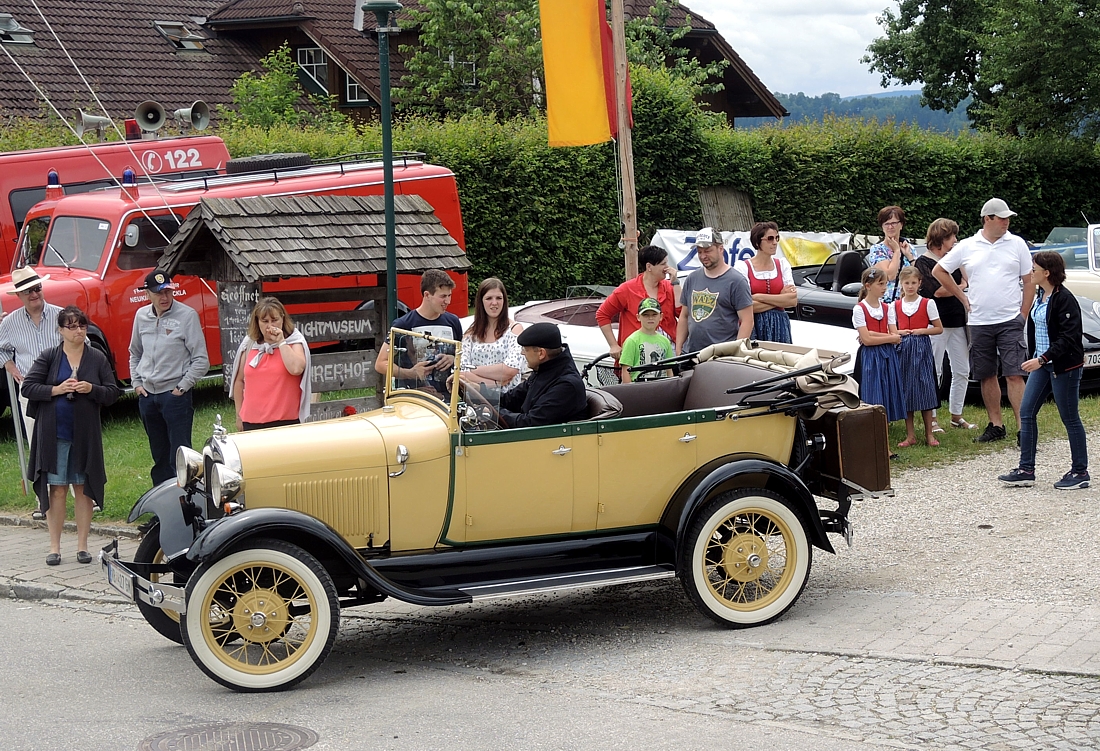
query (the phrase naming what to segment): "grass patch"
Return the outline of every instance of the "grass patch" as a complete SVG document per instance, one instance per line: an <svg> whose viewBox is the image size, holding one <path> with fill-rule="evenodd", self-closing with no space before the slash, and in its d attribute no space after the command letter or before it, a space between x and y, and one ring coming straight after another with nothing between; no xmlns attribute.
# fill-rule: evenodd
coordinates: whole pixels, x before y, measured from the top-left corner
<svg viewBox="0 0 1100 751"><path fill-rule="evenodd" d="M96 520L125 520L133 504L151 485L149 474L152 463L146 435L140 421L136 396L128 393L103 415L104 449L108 480L105 491L105 508ZM980 431L965 431L949 427L949 416L945 406L939 413L946 432L939 435L940 447L921 446L894 450L900 455L891 463L895 473L910 468L926 468L992 453L1013 445L1016 429L1011 410L1006 408L1005 415L1009 439L991 444L973 443ZM6 411L0 421L0 510L27 514L37 504L32 494L22 495L17 452L10 415ZM235 407L225 394L220 379L199 384L194 390L195 417L192 442L197 449L210 437L215 416L221 413L224 426L232 432L235 424ZM1066 433L1053 403L1049 403L1039 414L1040 441L1065 437ZM1087 429L1100 426L1100 396L1081 398L1081 415ZM984 408L968 405L963 412L967 420L984 427L986 420ZM892 448L905 438L904 422L890 424L890 440ZM323 395L325 399L354 397L371 395L373 390L354 390ZM1007 466L990 468L991 476L1012 468ZM918 416L917 437L923 440L923 430ZM1064 461L1068 469L1068 453Z"/></svg>
<svg viewBox="0 0 1100 751"><path fill-rule="evenodd" d="M1003 410L1007 435L1007 439L987 444L974 443L974 439L983 431L988 421L984 407L969 405L964 406L964 419L979 426L979 430L967 431L949 427L950 415L945 405L939 411L940 424L946 431L936 435L941 445L937 447L929 447L923 444L909 448L897 448L897 444L906 438L904 421L890 423L890 449L898 454L898 458L892 461L892 469L895 473L912 468L928 468L997 452L1009 447L1015 447L1016 424L1012 410L1006 404ZM1050 400L1038 414L1039 442L1068 437L1060 419L1055 404ZM1087 430L1100 426L1100 395L1082 396L1080 403L1080 415ZM1015 463L1011 465L990 467L992 477L1014 468ZM916 432L918 441L924 441L923 421L916 415ZM1064 463L1067 472L1070 465L1070 458L1067 451Z"/></svg>

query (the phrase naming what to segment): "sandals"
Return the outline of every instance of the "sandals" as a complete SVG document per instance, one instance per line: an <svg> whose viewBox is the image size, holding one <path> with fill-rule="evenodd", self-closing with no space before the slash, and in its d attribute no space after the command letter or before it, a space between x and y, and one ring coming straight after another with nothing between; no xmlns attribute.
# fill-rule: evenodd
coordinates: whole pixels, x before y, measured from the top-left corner
<svg viewBox="0 0 1100 751"><path fill-rule="evenodd" d="M76 559L79 564L90 564L92 561L92 556L86 551L78 551L76 555Z"/></svg>
<svg viewBox="0 0 1100 751"><path fill-rule="evenodd" d="M944 433L945 431L939 424L937 419L933 419L931 423L931 433Z"/></svg>
<svg viewBox="0 0 1100 751"><path fill-rule="evenodd" d="M46 558L46 564L50 566L57 566L61 564L61 555L58 553L49 553Z"/></svg>
<svg viewBox="0 0 1100 751"><path fill-rule="evenodd" d="M913 447L917 445L917 441L913 440L906 439L906 440L900 442L896 445L900 448L904 448Z"/></svg>
<svg viewBox="0 0 1100 751"><path fill-rule="evenodd" d="M968 430L973 430L978 429L979 425L972 424L962 418L957 419L959 420L951 419L951 426L957 428Z"/></svg>

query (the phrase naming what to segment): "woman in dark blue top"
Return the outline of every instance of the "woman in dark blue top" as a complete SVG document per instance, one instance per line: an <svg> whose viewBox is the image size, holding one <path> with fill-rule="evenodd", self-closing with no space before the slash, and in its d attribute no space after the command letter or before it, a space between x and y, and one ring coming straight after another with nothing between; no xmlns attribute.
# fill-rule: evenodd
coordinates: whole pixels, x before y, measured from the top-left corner
<svg viewBox="0 0 1100 751"><path fill-rule="evenodd" d="M21 386L21 392L29 401L29 410L36 419L30 454L30 473L42 511L46 512L51 548L46 564L59 566L61 534L66 516L66 499L69 486L73 488L75 517L78 534L78 563L90 563L92 559L87 550L93 508L103 506L105 480L100 409L115 402L119 394L112 369L105 356L87 344L87 318L79 308L71 306L62 310L57 321L63 344L43 352L35 362Z"/></svg>

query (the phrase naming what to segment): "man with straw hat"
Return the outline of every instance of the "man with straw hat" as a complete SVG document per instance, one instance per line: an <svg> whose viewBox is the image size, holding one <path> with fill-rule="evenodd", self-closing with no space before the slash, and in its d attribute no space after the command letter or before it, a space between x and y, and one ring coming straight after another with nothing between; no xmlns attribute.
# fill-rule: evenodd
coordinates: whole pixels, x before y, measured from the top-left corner
<svg viewBox="0 0 1100 751"><path fill-rule="evenodd" d="M17 387L22 383L25 375L42 352L60 344L60 336L57 325L58 315L62 309L45 301L42 283L49 279L49 275L40 277L32 267L20 267L12 273L13 288L6 290L7 294L17 296L23 306L6 315L0 323L0 362L12 377ZM31 438L35 421L27 415L27 399L20 395L19 402L28 442ZM40 511L35 510L34 518L44 518Z"/></svg>

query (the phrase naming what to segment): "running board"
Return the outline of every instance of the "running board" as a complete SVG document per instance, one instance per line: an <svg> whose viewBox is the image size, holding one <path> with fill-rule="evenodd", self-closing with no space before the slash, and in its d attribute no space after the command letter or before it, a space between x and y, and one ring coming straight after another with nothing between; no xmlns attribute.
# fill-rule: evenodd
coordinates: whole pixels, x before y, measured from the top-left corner
<svg viewBox="0 0 1100 751"><path fill-rule="evenodd" d="M675 570L671 567L653 565L631 567L587 572L540 578L533 578L495 584L461 587L460 591L472 597L476 601L562 590L599 587L675 577Z"/></svg>

